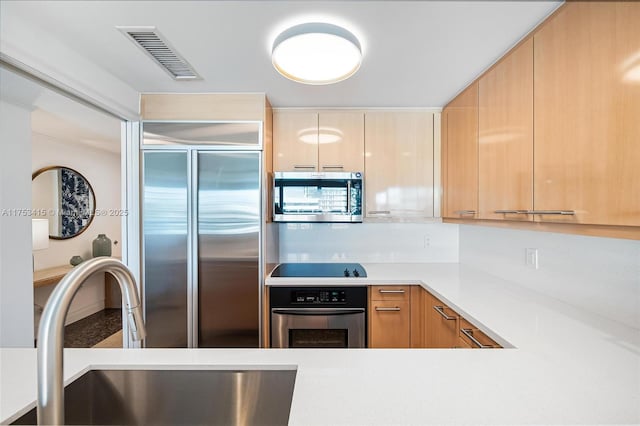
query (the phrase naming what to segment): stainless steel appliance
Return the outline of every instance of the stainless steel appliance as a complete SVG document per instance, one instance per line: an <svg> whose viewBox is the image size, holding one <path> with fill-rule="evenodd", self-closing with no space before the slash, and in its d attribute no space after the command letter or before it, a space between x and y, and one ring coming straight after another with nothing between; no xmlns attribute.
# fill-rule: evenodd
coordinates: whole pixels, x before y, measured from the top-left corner
<svg viewBox="0 0 640 426"><path fill-rule="evenodd" d="M270 291L271 348L366 348L366 326L367 288L363 286L293 286L289 287L271 286ZM272 273L272 277L350 277L354 279L367 276L362 265L338 263L332 264L311 264L281 264Z"/></svg>
<svg viewBox="0 0 640 426"><path fill-rule="evenodd" d="M274 221L285 222L362 222L363 181L361 172L275 172L274 176L273 193L273 203Z"/></svg>
<svg viewBox="0 0 640 426"><path fill-rule="evenodd" d="M143 269L142 273L144 306L147 329L146 347L259 347L262 263L261 240L263 222L262 195L262 160L261 145L254 142L261 139L261 123L255 122L232 125L228 123L188 123L144 122L142 207Z"/></svg>

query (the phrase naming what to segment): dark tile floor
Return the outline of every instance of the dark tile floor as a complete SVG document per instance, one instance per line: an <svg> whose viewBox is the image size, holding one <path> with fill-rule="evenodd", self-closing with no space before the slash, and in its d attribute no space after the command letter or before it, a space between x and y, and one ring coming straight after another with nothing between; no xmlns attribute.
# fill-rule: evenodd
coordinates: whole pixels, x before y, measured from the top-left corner
<svg viewBox="0 0 640 426"><path fill-rule="evenodd" d="M69 348L84 348L91 347L120 330L122 327L121 309L105 309L73 323L65 326L64 347Z"/></svg>

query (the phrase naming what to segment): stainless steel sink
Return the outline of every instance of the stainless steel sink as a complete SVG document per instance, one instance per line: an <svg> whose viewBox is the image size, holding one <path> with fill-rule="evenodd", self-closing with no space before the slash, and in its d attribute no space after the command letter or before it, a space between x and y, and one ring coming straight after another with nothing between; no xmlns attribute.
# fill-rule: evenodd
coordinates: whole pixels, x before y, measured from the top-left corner
<svg viewBox="0 0 640 426"><path fill-rule="evenodd" d="M288 423L296 372L295 370L90 370L65 388L65 424L104 425L284 425ZM17 420L12 424L37 424L36 410L34 409Z"/></svg>

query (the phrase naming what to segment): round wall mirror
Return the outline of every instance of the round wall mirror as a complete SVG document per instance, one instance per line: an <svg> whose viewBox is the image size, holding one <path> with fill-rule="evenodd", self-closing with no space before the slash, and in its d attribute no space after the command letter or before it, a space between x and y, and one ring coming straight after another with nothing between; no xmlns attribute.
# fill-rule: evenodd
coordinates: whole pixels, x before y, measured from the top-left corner
<svg viewBox="0 0 640 426"><path fill-rule="evenodd" d="M95 197L93 189L87 179L77 171L67 167L57 166L51 166L36 171L32 176L32 200L33 218L49 219L49 237L53 239L67 239L77 236L87 229L94 217L95 211Z"/></svg>

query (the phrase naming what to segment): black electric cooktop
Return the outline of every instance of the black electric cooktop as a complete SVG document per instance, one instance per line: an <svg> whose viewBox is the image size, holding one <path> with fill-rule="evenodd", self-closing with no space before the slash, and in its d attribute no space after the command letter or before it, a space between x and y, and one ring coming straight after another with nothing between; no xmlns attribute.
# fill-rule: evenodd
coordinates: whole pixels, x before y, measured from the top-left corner
<svg viewBox="0 0 640 426"><path fill-rule="evenodd" d="M282 263L275 268L271 274L272 277L303 277L312 278L317 277L340 278L348 277L350 278L367 277L366 271L362 265L358 263Z"/></svg>

